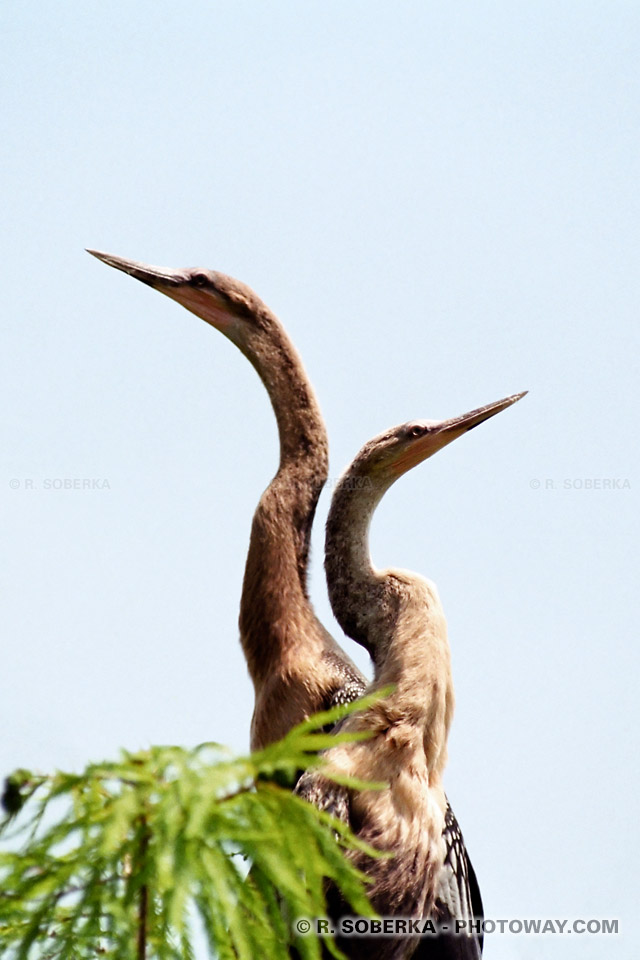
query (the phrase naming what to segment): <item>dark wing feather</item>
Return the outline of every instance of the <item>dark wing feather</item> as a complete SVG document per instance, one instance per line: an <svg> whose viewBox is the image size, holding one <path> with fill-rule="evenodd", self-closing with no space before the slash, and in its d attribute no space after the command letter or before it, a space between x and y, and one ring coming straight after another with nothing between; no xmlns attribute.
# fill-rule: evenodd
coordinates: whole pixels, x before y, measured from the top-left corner
<svg viewBox="0 0 640 960"><path fill-rule="evenodd" d="M447 926L453 933L443 932L438 937L422 940L414 955L415 960L478 960L482 956L483 942L483 932L470 925L483 919L483 907L476 876L468 856L460 828L451 807L447 805L444 834L446 849L445 860L438 878L438 886L433 918L440 927ZM455 920L465 921L468 935L455 935Z"/></svg>
<svg viewBox="0 0 640 960"><path fill-rule="evenodd" d="M471 897L472 915L478 920L484 920L484 910L480 890L475 871L467 855L467 863L469 879L469 884ZM477 936L478 936L480 951L481 955L483 948L484 932L481 928Z"/></svg>
<svg viewBox="0 0 640 960"><path fill-rule="evenodd" d="M339 677L338 685L329 692L326 705L322 709L328 709L332 707L350 703L362 697L367 687L367 682L365 678L350 661L346 660L344 655L340 656L334 651L329 649L322 652L322 659L330 665L335 675Z"/></svg>

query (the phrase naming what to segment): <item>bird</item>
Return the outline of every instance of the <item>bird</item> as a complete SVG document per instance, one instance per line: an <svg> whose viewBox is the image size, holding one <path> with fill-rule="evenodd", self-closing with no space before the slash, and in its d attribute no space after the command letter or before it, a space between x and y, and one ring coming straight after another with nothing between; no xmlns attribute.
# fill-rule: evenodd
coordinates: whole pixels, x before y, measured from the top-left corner
<svg viewBox="0 0 640 960"><path fill-rule="evenodd" d="M240 603L239 623L240 639L254 689L254 707L251 725L251 748L256 751L282 738L289 730L313 714L359 698L368 681L317 618L307 592L307 575L311 530L318 500L328 475L328 437L318 403L298 352L275 315L248 286L226 275L203 268L174 269L157 267L94 250L88 250L94 257L160 291L223 333L253 364L270 397L278 427L280 444L280 459L277 472L262 495L254 513Z"/></svg>
<svg viewBox="0 0 640 960"><path fill-rule="evenodd" d="M368 681L320 622L307 595L307 573L311 529L319 497L328 475L328 436L315 394L297 351L277 317L248 286L220 272L202 268L163 268L90 249L89 254L171 298L224 334L252 363L268 392L277 422L280 442L280 461L276 474L263 493L254 514L242 588L239 619L240 639L254 688L254 707L251 725L251 748L256 751L283 737L293 727L314 713L356 700L364 693ZM446 855L455 858L462 874L475 877L455 815L447 805ZM465 897L466 887L447 893L452 906Z"/></svg>
<svg viewBox="0 0 640 960"><path fill-rule="evenodd" d="M325 566L332 610L344 632L369 652L376 672L367 693L382 692L392 684L391 693L337 724L340 732L369 733L368 739L336 744L325 753L326 767L304 773L296 788L301 796L349 824L356 836L377 848L394 853L392 859L374 859L357 850L349 854L369 878L368 897L379 915L421 919L432 915L439 923L457 916L468 921L482 911L477 882L455 844L446 840L452 826L442 782L454 701L446 623L436 586L418 574L398 569L376 570L370 558L368 535L373 513L383 496L398 478L457 438L518 401L525 393L519 393L446 421L415 420L390 429L365 444L341 478L334 491L326 526ZM394 938L338 939L339 946L349 958L373 960L404 960L410 956L476 958L482 954L482 936L467 929L468 936L418 940L400 933ZM325 775L386 782L385 790L352 790ZM349 912L335 890L328 890L328 905L334 919Z"/></svg>

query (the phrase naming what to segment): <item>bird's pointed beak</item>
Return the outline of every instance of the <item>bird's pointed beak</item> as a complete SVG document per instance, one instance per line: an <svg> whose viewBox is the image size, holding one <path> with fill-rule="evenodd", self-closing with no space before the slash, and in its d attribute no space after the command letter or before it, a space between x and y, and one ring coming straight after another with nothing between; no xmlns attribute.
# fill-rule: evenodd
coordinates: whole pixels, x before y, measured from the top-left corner
<svg viewBox="0 0 640 960"><path fill-rule="evenodd" d="M528 391L523 391L479 408L454 418L431 424L428 432L414 441L409 448L405 450L396 457L392 472L399 476L429 457L462 435L515 403L525 396Z"/></svg>
<svg viewBox="0 0 640 960"><path fill-rule="evenodd" d="M110 266L120 270L154 288L166 292L184 283L186 279L184 271L177 269L157 267L119 257L99 251L87 249L88 253Z"/></svg>
<svg viewBox="0 0 640 960"><path fill-rule="evenodd" d="M229 303L212 289L203 290L193 287L190 282L191 270L166 268L153 266L98 251L87 249L88 253L105 263L137 279L162 293L233 339L235 326L234 316L229 308Z"/></svg>
<svg viewBox="0 0 640 960"><path fill-rule="evenodd" d="M479 408L460 416L443 421L434 428L434 435L439 436L446 441L440 445L443 446L509 407L525 396L528 391L524 391Z"/></svg>

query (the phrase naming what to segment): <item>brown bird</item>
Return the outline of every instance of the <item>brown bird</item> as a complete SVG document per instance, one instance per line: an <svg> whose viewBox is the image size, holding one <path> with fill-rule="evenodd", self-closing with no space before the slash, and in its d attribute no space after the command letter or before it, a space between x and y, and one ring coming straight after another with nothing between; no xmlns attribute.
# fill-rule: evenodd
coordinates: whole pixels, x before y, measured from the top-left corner
<svg viewBox="0 0 640 960"><path fill-rule="evenodd" d="M346 821L360 838L378 848L393 852L393 859L372 859L358 851L351 855L372 882L367 892L374 907L382 916L467 920L481 912L478 888L465 856L460 860L451 843L447 850L448 807L442 784L454 698L446 623L435 585L416 574L397 569L376 570L370 559L368 536L372 515L383 495L400 476L466 432L510 406L525 394L517 394L456 418L440 422L414 421L387 431L366 444L343 475L333 495L327 526L325 565L332 609L344 632L368 650L374 662L375 676L368 693L393 685L393 691L382 700L341 722L340 731L369 731L370 739L340 744L327 751L326 758L330 771L357 779L389 782L385 791L353 791L314 771L304 774L296 788L302 796ZM479 935L420 940L400 935L395 938L340 939L339 946L351 958L402 960L415 954L424 957L480 957L482 944ZM335 919L345 914L346 908L330 891L329 904Z"/></svg>
<svg viewBox="0 0 640 960"><path fill-rule="evenodd" d="M257 371L268 392L278 424L280 443L280 461L277 473L261 497L253 518L240 605L240 639L256 694L251 730L251 747L256 750L283 737L292 727L318 711L359 698L368 682L316 617L307 592L307 570L311 530L318 499L328 476L328 444L325 426L312 388L297 351L277 318L249 287L225 275L201 268L178 269L160 268L89 249L91 255L162 292L223 333L243 352Z"/></svg>
<svg viewBox="0 0 640 960"><path fill-rule="evenodd" d="M309 599L306 585L310 535L318 499L328 473L328 444L325 426L312 388L297 351L276 317L251 289L228 276L201 268L160 268L89 249L96 258L132 276L168 296L226 335L245 355L257 371L268 392L278 424L280 443L280 461L277 473L261 497L253 519L240 606L240 637L256 695L251 731L251 747L256 750L284 736L296 724L315 712L359 698L368 682L318 620ZM468 874L473 886L475 878L454 813L448 806L444 836L447 855L456 861L464 887L447 891L447 901L453 906L466 895Z"/></svg>

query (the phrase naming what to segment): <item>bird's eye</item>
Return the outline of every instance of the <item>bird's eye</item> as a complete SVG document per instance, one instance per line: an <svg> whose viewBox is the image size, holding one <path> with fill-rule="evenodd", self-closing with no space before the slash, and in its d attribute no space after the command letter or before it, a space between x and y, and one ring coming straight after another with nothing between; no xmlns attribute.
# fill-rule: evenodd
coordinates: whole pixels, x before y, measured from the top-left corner
<svg viewBox="0 0 640 960"><path fill-rule="evenodd" d="M410 428L409 433L410 436L416 438L422 436L426 433L427 428L422 425L417 424Z"/></svg>
<svg viewBox="0 0 640 960"><path fill-rule="evenodd" d="M208 277L202 273L198 273L194 274L191 280L192 285L198 287L202 287L208 284Z"/></svg>

